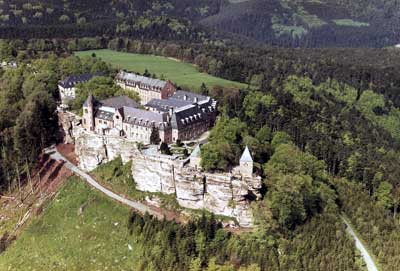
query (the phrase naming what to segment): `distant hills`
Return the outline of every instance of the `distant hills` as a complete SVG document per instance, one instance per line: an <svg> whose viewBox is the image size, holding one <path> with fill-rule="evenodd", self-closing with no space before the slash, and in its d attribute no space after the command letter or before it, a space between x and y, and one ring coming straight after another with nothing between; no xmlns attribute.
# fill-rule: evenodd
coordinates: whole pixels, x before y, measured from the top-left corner
<svg viewBox="0 0 400 271"><path fill-rule="evenodd" d="M137 38L152 39L174 39L193 40L219 38L241 39L247 41L255 41L272 45L290 47L322 47L327 46L350 47L382 47L400 43L400 2L395 0L229 0L108 0L78 0L72 1L54 0L12 1L2 0L0 4L0 37L6 38L23 37L60 37L108 35L131 36Z"/></svg>
<svg viewBox="0 0 400 271"><path fill-rule="evenodd" d="M294 47L300 46L307 47L340 46L361 47L359 46L378 47L400 43L400 1L368 0L252 0L246 1L232 0L230 4L225 5L218 13L201 20L202 24L216 29L241 35L274 45Z"/></svg>

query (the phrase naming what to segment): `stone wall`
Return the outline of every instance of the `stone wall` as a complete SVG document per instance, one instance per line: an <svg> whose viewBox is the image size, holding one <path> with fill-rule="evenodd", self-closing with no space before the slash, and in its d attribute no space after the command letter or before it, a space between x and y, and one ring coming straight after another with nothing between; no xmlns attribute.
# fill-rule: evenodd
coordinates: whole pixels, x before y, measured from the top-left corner
<svg viewBox="0 0 400 271"><path fill-rule="evenodd" d="M215 174L203 172L190 167L187 161L173 156L165 156L151 150L139 150L134 142L119 137L103 136L88 132L76 126L73 130L75 142L75 149L79 162L79 166L84 170L89 171L94 169L99 165L121 156L124 163L132 160L132 173L139 190L153 192L160 192L168 194L175 194L180 205L186 208L195 209L205 209L218 215L234 217L242 227L252 227L252 215L249 198L259 197L259 191L261 187L261 177L244 177L240 175L227 173L221 174Z"/></svg>

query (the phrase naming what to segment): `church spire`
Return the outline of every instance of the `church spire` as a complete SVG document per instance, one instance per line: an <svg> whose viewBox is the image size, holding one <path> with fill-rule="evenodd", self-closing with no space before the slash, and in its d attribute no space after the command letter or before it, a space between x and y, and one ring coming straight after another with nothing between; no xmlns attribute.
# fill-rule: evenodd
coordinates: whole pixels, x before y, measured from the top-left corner
<svg viewBox="0 0 400 271"><path fill-rule="evenodd" d="M253 162L253 159L250 153L248 146L247 145L243 153L242 154L241 159L240 157L240 162Z"/></svg>
<svg viewBox="0 0 400 271"><path fill-rule="evenodd" d="M247 145L240 159L240 161L239 170L243 177L251 177L253 173L253 168L254 166L253 159L250 152L249 147L248 149Z"/></svg>

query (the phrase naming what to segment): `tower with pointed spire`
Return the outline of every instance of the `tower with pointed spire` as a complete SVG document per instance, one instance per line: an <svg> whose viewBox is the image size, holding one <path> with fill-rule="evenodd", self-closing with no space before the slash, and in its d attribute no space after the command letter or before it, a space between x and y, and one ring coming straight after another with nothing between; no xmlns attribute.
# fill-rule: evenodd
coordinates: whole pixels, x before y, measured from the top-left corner
<svg viewBox="0 0 400 271"><path fill-rule="evenodd" d="M95 100L92 94L90 93L87 99L83 105L83 116L82 120L83 122L82 124L85 129L92 131L94 131L94 112Z"/></svg>
<svg viewBox="0 0 400 271"><path fill-rule="evenodd" d="M248 147L246 145L246 147L240 159L240 161L239 170L242 175L246 177L251 177L253 173L254 162Z"/></svg>

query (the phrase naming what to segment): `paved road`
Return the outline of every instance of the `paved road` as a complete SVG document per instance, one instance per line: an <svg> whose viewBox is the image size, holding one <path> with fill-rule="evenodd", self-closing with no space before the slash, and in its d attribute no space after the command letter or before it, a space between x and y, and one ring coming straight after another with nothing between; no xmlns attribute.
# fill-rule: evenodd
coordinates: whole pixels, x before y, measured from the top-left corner
<svg viewBox="0 0 400 271"><path fill-rule="evenodd" d="M365 247L359 239L355 233L351 226L346 219L342 217L343 222L345 223L347 227L346 230L351 237L355 240L356 246L356 247L360 252L366 264L368 271L378 271L378 269L372 258Z"/></svg>
<svg viewBox="0 0 400 271"><path fill-rule="evenodd" d="M54 148L50 148L45 151L55 160L60 161L64 161L64 165L73 172L79 176L93 187L107 195L109 197L131 207L135 209L144 214L144 213L148 212L148 213L157 217L162 218L163 215L151 209L147 206L139 202L129 200L109 190L101 185L97 182L89 175L70 162L63 156Z"/></svg>

